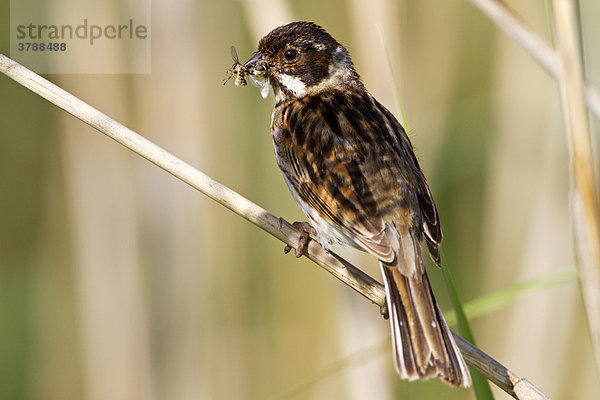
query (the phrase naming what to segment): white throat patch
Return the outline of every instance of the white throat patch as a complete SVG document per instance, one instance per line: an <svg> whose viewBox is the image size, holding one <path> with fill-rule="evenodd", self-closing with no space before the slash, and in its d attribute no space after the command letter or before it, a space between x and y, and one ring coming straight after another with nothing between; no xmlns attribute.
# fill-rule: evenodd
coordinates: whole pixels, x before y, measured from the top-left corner
<svg viewBox="0 0 600 400"><path fill-rule="evenodd" d="M299 77L297 77L281 73L279 75L279 79L282 86L291 91L298 97L303 97L306 93L306 86Z"/></svg>

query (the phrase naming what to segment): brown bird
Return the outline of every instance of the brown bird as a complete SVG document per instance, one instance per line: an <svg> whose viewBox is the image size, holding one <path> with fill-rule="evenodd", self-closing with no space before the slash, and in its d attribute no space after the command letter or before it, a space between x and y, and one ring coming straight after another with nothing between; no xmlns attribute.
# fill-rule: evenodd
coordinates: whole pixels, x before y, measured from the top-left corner
<svg viewBox="0 0 600 400"><path fill-rule="evenodd" d="M442 235L438 214L429 188L404 129L394 116L367 91L354 67L348 51L321 27L311 22L294 22L275 29L260 40L257 53L243 66L251 78L260 77L264 98L268 93L268 84L272 87L276 102L272 116L271 131L277 161L292 195L310 222L312 228L305 225L307 231L314 234L326 250L337 244L353 246L376 256L379 260L385 284L396 368L401 377L411 380L438 377L450 385L468 387L471 382L469 371L436 302L425 270L420 243L423 237L430 255L437 265L441 266L439 250Z"/></svg>

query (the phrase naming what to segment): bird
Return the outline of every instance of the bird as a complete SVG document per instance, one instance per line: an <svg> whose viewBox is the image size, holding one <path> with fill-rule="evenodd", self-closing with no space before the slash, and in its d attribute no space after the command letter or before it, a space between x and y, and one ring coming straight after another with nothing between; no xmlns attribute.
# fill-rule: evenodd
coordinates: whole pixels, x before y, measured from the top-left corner
<svg viewBox="0 0 600 400"><path fill-rule="evenodd" d="M265 88L261 92L266 98L270 84L276 100L271 120L271 134L277 163L293 197L308 220L301 225L306 239L312 234L328 252L335 245L351 246L371 254L378 259L384 282L396 371L405 380L423 380L436 377L453 387L468 387L472 383L469 371L435 299L425 268L421 244L422 240L435 264L441 268L439 247L442 240L440 220L433 198L406 131L390 111L374 98L366 88L355 68L348 51L322 27L312 22L298 21L279 26L260 39L257 50L243 66L243 71ZM296 256L302 256L306 240L297 247Z"/></svg>

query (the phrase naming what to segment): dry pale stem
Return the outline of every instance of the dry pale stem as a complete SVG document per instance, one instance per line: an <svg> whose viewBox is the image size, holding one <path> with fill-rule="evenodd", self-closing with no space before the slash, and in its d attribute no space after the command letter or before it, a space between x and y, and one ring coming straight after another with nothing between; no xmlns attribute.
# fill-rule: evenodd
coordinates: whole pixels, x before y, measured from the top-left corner
<svg viewBox="0 0 600 400"><path fill-rule="evenodd" d="M517 43L552 76L556 79L560 79L562 73L559 56L545 40L522 18L512 9L501 0L469 0L479 9L509 37ZM600 120L600 92L591 83L584 83L585 88L584 92L585 98L590 111Z"/></svg>
<svg viewBox="0 0 600 400"><path fill-rule="evenodd" d="M558 47L563 73L559 82L562 96L563 111L569 144L571 167L571 202L575 234L575 244L580 274L580 282L597 365L600 370L600 217L598 207L596 183L587 108L584 99L584 88L583 69L575 5L572 0L554 0L554 17Z"/></svg>

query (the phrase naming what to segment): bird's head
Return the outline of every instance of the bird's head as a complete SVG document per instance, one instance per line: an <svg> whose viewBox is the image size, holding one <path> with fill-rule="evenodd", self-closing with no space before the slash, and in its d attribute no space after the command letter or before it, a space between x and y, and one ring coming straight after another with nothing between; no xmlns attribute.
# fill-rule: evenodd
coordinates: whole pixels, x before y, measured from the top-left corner
<svg viewBox="0 0 600 400"><path fill-rule="evenodd" d="M333 87L341 87L352 84L360 84L360 79L354 68L352 61L347 50L321 27L311 22L294 22L276 28L260 40L257 53L243 65L251 72L258 68L258 74L264 74L270 81L277 101L303 97L309 95L316 94Z"/></svg>

